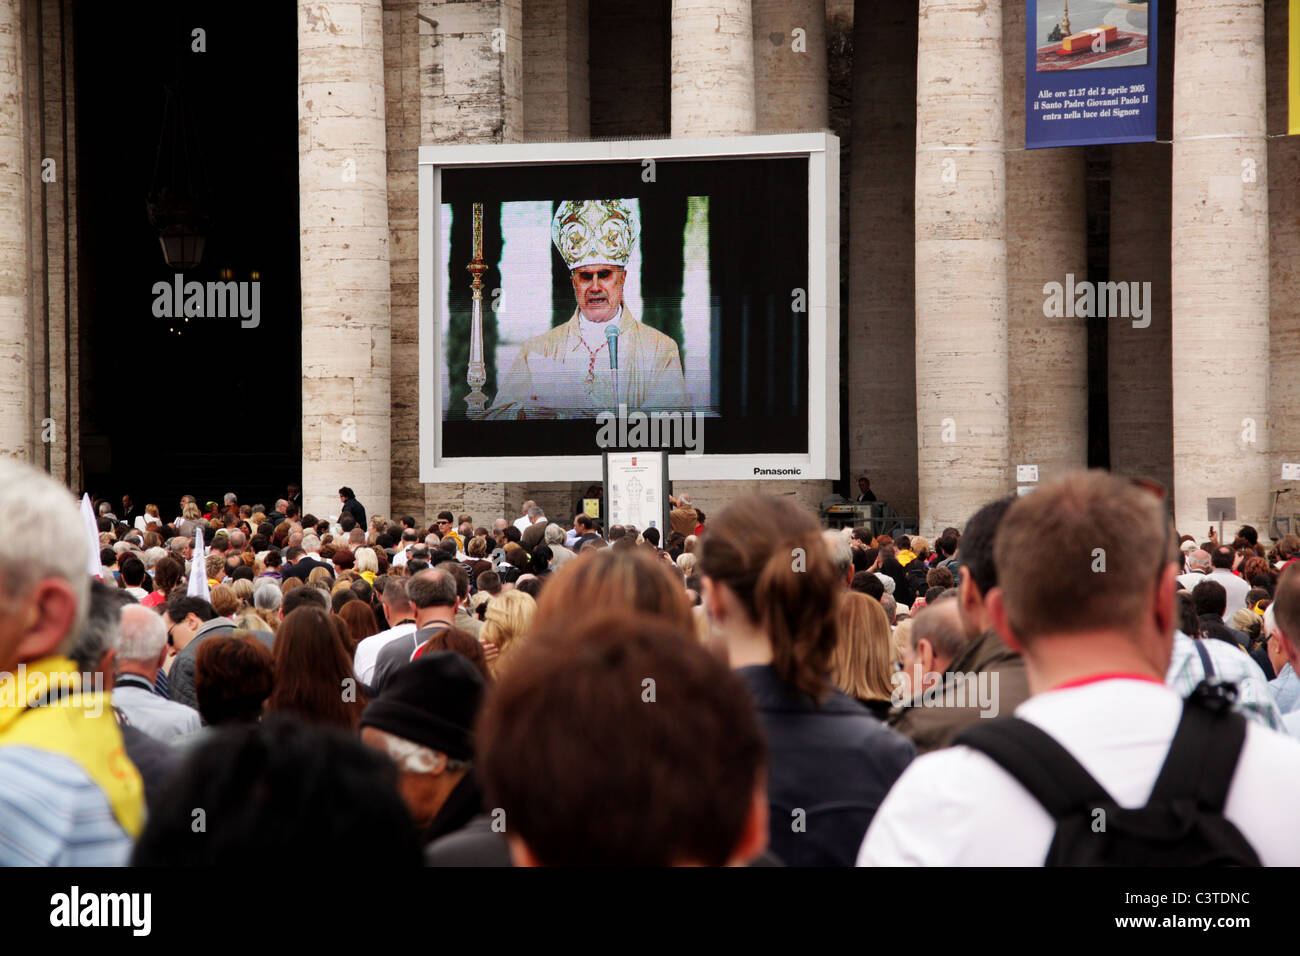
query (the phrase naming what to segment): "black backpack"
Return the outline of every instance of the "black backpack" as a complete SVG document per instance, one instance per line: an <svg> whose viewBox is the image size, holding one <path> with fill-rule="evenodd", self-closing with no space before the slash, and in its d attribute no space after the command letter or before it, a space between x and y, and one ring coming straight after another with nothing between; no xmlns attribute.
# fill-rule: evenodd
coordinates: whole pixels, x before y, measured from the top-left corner
<svg viewBox="0 0 1300 956"><path fill-rule="evenodd" d="M1246 719L1231 710L1234 694L1210 677L1184 702L1183 715L1146 807L1123 809L1055 739L1031 723L1013 717L980 721L963 732L954 742L983 752L1021 783L1056 821L1056 830L1044 866L1261 866L1257 853L1234 825L1222 813L1246 734Z"/></svg>

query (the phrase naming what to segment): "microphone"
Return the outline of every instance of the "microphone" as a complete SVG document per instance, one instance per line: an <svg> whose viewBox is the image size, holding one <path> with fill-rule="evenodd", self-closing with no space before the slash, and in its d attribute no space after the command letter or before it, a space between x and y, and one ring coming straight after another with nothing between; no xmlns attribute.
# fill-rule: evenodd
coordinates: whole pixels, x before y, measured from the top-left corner
<svg viewBox="0 0 1300 956"><path fill-rule="evenodd" d="M611 325L604 331L608 346L610 365L611 370L618 370L617 347L617 342L620 331L617 325Z"/></svg>

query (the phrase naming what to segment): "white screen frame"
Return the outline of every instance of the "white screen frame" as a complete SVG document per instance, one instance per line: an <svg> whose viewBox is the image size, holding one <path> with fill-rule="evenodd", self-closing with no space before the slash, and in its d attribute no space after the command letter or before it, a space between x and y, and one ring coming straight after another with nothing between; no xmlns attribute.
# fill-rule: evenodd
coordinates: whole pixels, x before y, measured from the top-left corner
<svg viewBox="0 0 1300 956"><path fill-rule="evenodd" d="M808 454L709 455L706 419L703 455L670 454L669 467L671 480L839 479L839 140L834 134L822 132L692 139L472 145L420 147L418 152L419 384L418 393L420 482L597 481L602 473L602 454L578 455L455 458L442 456L441 323L436 316L437 304L443 300L436 248L441 228L441 171L448 167L532 165L626 161L804 157L808 159L808 283L807 297L808 349Z"/></svg>

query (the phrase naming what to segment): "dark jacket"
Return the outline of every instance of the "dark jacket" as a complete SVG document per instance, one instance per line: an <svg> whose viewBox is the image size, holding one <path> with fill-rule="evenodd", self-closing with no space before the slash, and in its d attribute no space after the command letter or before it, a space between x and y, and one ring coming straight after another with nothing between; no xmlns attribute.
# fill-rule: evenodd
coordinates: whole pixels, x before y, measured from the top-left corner
<svg viewBox="0 0 1300 956"><path fill-rule="evenodd" d="M438 838L425 847L425 865L431 867L512 867L512 858L503 832L493 832L493 816L483 813L471 819L464 827Z"/></svg>
<svg viewBox="0 0 1300 956"><path fill-rule="evenodd" d="M168 673L168 692L171 700L178 702L197 709L198 705L194 682L196 657L199 643L208 636L217 635L230 635L235 629L234 621L223 617L216 617L202 624L185 648L178 652Z"/></svg>
<svg viewBox="0 0 1300 956"><path fill-rule="evenodd" d="M291 566L281 566L281 581L291 578L299 578L305 582L311 571L318 567L322 567L329 571L331 578L335 576L332 566L321 560L314 559L309 555L305 554Z"/></svg>
<svg viewBox="0 0 1300 956"><path fill-rule="evenodd" d="M173 775L182 762L182 754L175 748L148 735L129 723L119 725L128 759L137 767L143 781L146 808L151 811L156 810L161 796L170 782Z"/></svg>
<svg viewBox="0 0 1300 956"><path fill-rule="evenodd" d="M882 563L880 571L895 581L895 586L893 595L898 605L910 605L915 602L916 596L908 580L904 567L894 558L889 558Z"/></svg>
<svg viewBox="0 0 1300 956"><path fill-rule="evenodd" d="M790 691L769 664L740 668L735 672L749 685L768 746L767 784L770 820L769 847L786 866L853 866L866 830L885 795L916 753L910 741L881 724L862 706L838 690L833 690L819 708L809 697Z"/></svg>
<svg viewBox="0 0 1300 956"><path fill-rule="evenodd" d="M920 755L949 746L960 732L981 719L977 677L975 687L963 689L959 696L955 691L958 674L997 673L997 684L986 683L988 690L997 692L989 716L1011 716L1015 708L1030 696L1023 659L990 630L974 639L946 670L943 679L943 691L934 693L933 701L944 706L922 705L919 700L893 712L889 719L890 725L911 740ZM947 705L964 699L964 706Z"/></svg>
<svg viewBox="0 0 1300 956"><path fill-rule="evenodd" d="M453 789L431 823L421 834L421 842L427 846L442 838L455 833L465 827L472 820L483 813L482 799L473 771L465 774Z"/></svg>
<svg viewBox="0 0 1300 956"><path fill-rule="evenodd" d="M354 497L342 503L341 512L351 514L356 521L359 528L366 529L366 513L364 508L358 500Z"/></svg>

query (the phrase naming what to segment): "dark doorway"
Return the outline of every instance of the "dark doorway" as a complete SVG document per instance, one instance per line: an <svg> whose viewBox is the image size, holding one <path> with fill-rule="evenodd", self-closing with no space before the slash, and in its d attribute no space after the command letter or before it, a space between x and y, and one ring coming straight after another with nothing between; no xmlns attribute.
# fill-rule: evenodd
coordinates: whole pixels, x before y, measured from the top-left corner
<svg viewBox="0 0 1300 956"><path fill-rule="evenodd" d="M115 501L129 492L138 508L155 501L165 522L176 516L180 495L192 493L203 502L233 490L244 503L272 503L299 474L301 441L296 6L232 1L181 4L148 0L123 6L85 0L74 7L75 50L81 443L85 489ZM187 118L182 155L164 154L161 175L176 167L206 186L209 220L201 263L181 270L185 282L242 282L251 308L253 282L259 282L257 327L239 317L157 317L155 284L175 281L148 215L146 198L159 179L159 148L169 90L179 94Z"/></svg>

